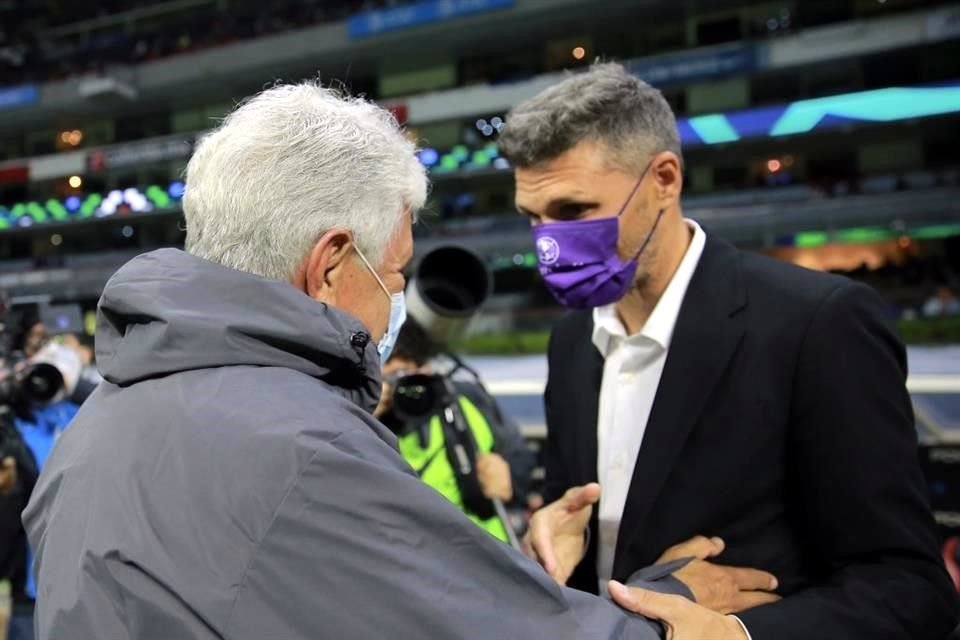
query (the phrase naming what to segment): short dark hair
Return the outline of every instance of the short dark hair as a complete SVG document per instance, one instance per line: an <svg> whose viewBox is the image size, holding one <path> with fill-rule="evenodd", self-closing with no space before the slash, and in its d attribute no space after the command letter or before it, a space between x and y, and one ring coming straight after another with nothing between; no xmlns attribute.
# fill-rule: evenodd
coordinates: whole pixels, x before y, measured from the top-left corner
<svg viewBox="0 0 960 640"><path fill-rule="evenodd" d="M595 140L604 144L610 149L614 160L625 169L640 172L651 156L662 151L672 151L682 162L680 137L674 114L662 93L617 63L597 63L585 72L575 74L514 107L508 114L498 143L503 154L513 165L522 168L533 167L552 160L584 140Z"/></svg>
<svg viewBox="0 0 960 640"><path fill-rule="evenodd" d="M25 347L28 336L33 327L42 322L38 305L32 303L28 304L15 306L9 313L8 319L11 325L8 329L10 333L10 347L15 351L23 351Z"/></svg>
<svg viewBox="0 0 960 640"><path fill-rule="evenodd" d="M404 324L399 334L390 359L399 358L412 361L418 366L422 366L439 353L440 349L438 345L422 325L412 318L408 318Z"/></svg>

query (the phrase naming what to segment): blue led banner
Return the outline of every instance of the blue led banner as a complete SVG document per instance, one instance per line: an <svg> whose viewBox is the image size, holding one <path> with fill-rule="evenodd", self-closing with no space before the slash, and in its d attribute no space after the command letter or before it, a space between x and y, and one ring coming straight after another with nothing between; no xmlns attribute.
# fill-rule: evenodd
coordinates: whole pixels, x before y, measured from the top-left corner
<svg viewBox="0 0 960 640"><path fill-rule="evenodd" d="M746 43L738 43L729 46L635 59L626 63L628 70L650 84L659 87L680 83L688 83L730 75L747 73L756 69L760 58L759 50L756 46Z"/></svg>
<svg viewBox="0 0 960 640"><path fill-rule="evenodd" d="M347 20L348 37L355 39L373 36L387 32L428 24L511 7L515 4L515 0L430 0L403 7L358 13Z"/></svg>
<svg viewBox="0 0 960 640"><path fill-rule="evenodd" d="M680 120L678 124L684 146L691 146L727 143L749 138L785 136L827 130L855 123L877 123L927 117L960 112L960 81L942 85L919 87L894 87L798 101L782 105L750 109L727 113L708 114Z"/></svg>
<svg viewBox="0 0 960 640"><path fill-rule="evenodd" d="M38 103L40 95L39 88L35 85L30 84L4 88L0 88L0 109L11 108L30 105Z"/></svg>

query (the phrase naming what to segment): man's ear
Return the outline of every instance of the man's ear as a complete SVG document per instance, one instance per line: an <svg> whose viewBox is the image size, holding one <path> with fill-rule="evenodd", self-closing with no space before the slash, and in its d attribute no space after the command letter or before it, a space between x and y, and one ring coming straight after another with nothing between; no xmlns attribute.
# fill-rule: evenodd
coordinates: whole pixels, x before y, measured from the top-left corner
<svg viewBox="0 0 960 640"><path fill-rule="evenodd" d="M670 151L663 151L652 160L651 168L656 186L656 197L659 204L658 208L666 208L679 200L682 189L683 177L680 158L674 153Z"/></svg>
<svg viewBox="0 0 960 640"><path fill-rule="evenodd" d="M336 229L324 233L310 251L304 264L303 273L306 294L315 300L336 306L336 293L349 275L351 269L347 268L354 252L352 235L348 230Z"/></svg>

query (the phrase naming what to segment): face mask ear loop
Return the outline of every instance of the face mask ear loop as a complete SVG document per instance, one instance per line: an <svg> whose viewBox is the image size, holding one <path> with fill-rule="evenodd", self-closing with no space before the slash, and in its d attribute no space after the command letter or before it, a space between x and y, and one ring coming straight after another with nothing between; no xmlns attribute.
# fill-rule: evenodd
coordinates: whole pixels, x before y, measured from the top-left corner
<svg viewBox="0 0 960 640"><path fill-rule="evenodd" d="M649 164L640 176L633 187L627 198L618 212L616 216L619 218L623 214L635 195L643 181L649 168Z"/></svg>
<svg viewBox="0 0 960 640"><path fill-rule="evenodd" d="M651 159L642 172L639 177L621 208L616 215L616 217L620 217L624 212L638 190L649 170L652 165L653 160Z"/></svg>
<svg viewBox="0 0 960 640"><path fill-rule="evenodd" d="M618 219L622 215L633 198L643 181L652 164L653 160L651 160L641 174L617 215ZM657 217L640 248L633 257L632 260L637 260L646 248L650 241L665 211L662 208L658 213Z"/></svg>
<svg viewBox="0 0 960 640"><path fill-rule="evenodd" d="M632 260L637 260L642 253L643 253L651 239L661 219L665 212L665 210L661 208L647 236L639 249L634 256Z"/></svg>
<svg viewBox="0 0 960 640"><path fill-rule="evenodd" d="M392 300L392 295L389 291L380 277L371 265L363 253L354 242L353 246L357 254L376 280L388 298Z"/></svg>

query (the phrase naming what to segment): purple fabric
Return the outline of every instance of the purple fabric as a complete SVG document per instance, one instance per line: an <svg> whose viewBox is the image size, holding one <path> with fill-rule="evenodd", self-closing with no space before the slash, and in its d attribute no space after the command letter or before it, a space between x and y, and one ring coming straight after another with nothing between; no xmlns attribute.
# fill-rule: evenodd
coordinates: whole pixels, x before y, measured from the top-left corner
<svg viewBox="0 0 960 640"><path fill-rule="evenodd" d="M621 299L632 285L638 265L638 259L650 241L664 211L660 211L645 240L632 259L625 261L619 257L617 250L619 235L619 219L640 187L651 165L652 160L641 173L619 211L614 216L540 224L532 228L538 257L539 269L550 291L562 305L576 309L587 309L608 305Z"/></svg>
<svg viewBox="0 0 960 640"><path fill-rule="evenodd" d="M539 269L554 297L565 306L578 309L587 309L612 303L623 297L633 281L637 266L636 257L628 261L623 260L617 255L618 225L619 215L585 220L542 224L532 228L539 262Z"/></svg>

